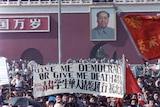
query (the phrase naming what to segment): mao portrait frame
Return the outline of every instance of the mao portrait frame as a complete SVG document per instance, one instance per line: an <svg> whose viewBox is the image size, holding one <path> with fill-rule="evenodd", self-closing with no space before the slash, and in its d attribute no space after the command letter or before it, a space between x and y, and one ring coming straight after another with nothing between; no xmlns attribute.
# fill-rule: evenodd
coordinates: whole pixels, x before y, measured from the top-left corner
<svg viewBox="0 0 160 107"><path fill-rule="evenodd" d="M89 18L90 22L90 41L115 41L117 40L117 36L116 31L117 33L116 24L116 15L115 8L112 6L108 6L110 7L90 7L90 20ZM110 14L108 26L106 26L114 29L114 34L111 36L113 37L107 38L107 36L103 38L99 37L101 38L94 38L93 34L92 34L93 32L92 31L96 26L97 28L97 16L96 16L98 12L99 12L101 11L105 11L109 13Z"/></svg>

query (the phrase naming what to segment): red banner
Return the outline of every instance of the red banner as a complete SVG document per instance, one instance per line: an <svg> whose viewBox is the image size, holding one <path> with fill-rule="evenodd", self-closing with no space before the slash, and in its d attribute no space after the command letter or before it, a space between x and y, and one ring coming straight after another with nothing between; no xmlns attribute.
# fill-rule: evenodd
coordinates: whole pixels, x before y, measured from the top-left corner
<svg viewBox="0 0 160 107"><path fill-rule="evenodd" d="M139 53L149 60L151 60L160 57L160 51L159 53L160 47L160 16L150 16L134 15L127 15L121 18L123 19L123 20L135 43L135 44L139 51Z"/></svg>
<svg viewBox="0 0 160 107"><path fill-rule="evenodd" d="M50 23L49 16L47 15L9 15L3 16L5 15L0 15L0 32L49 32L50 30Z"/></svg>

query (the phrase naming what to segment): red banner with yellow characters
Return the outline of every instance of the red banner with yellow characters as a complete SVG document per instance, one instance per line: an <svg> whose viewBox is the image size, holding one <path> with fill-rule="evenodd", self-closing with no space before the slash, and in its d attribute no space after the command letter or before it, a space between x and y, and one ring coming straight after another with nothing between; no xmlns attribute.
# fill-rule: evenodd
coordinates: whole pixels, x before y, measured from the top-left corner
<svg viewBox="0 0 160 107"><path fill-rule="evenodd" d="M141 55L149 60L151 60L160 57L160 16L152 16L136 15L127 15L122 17L123 21L125 24L133 39L138 50Z"/></svg>

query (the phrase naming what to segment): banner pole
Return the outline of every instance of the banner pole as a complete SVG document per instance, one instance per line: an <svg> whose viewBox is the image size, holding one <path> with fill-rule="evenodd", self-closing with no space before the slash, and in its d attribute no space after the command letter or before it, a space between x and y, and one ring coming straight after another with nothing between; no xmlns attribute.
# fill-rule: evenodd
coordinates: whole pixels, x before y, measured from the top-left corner
<svg viewBox="0 0 160 107"><path fill-rule="evenodd" d="M123 71L124 79L123 77L124 85L124 93L126 93L126 68L125 55L123 53L122 57L122 61L123 65L122 64L123 68L123 70L124 72Z"/></svg>
<svg viewBox="0 0 160 107"><path fill-rule="evenodd" d="M61 64L62 56L62 52L61 39L61 0L59 0L58 5L58 63Z"/></svg>

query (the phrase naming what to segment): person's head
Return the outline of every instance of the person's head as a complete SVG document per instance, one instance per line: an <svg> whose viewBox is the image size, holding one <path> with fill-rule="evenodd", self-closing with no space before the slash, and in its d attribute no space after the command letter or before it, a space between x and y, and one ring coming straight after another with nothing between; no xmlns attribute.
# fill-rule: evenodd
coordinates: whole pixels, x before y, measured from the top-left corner
<svg viewBox="0 0 160 107"><path fill-rule="evenodd" d="M93 95L90 97L90 101L88 102L92 103L96 103L97 97Z"/></svg>
<svg viewBox="0 0 160 107"><path fill-rule="evenodd" d="M133 93L132 95L131 93L131 99L138 99L138 97L137 93Z"/></svg>
<svg viewBox="0 0 160 107"><path fill-rule="evenodd" d="M84 96L82 99L83 106L84 104L85 106L89 104L90 97L89 96Z"/></svg>
<svg viewBox="0 0 160 107"><path fill-rule="evenodd" d="M27 92L25 97L29 98L33 98L32 92L29 91Z"/></svg>
<svg viewBox="0 0 160 107"><path fill-rule="evenodd" d="M123 97L123 104L125 105L129 105L130 103L131 95L126 93L125 93Z"/></svg>
<svg viewBox="0 0 160 107"><path fill-rule="evenodd" d="M116 102L116 97L110 97L111 101L112 102Z"/></svg>
<svg viewBox="0 0 160 107"><path fill-rule="evenodd" d="M17 88L13 88L12 95L14 96L18 96L18 89Z"/></svg>
<svg viewBox="0 0 160 107"><path fill-rule="evenodd" d="M148 90L148 87L147 86L143 86L142 89L142 93L146 93L144 92Z"/></svg>
<svg viewBox="0 0 160 107"><path fill-rule="evenodd" d="M16 73L15 77L18 79L19 79L21 74L20 73Z"/></svg>
<svg viewBox="0 0 160 107"><path fill-rule="evenodd" d="M62 101L63 103L68 102L69 98L67 94L63 94L62 97Z"/></svg>
<svg viewBox="0 0 160 107"><path fill-rule="evenodd" d="M144 97L147 98L149 97L150 93L147 89L143 94Z"/></svg>
<svg viewBox="0 0 160 107"><path fill-rule="evenodd" d="M159 92L157 91L153 93L153 97L155 101L156 100L157 101L160 97Z"/></svg>
<svg viewBox="0 0 160 107"><path fill-rule="evenodd" d="M131 104L133 106L137 105L138 103L138 99L131 99L130 105Z"/></svg>
<svg viewBox="0 0 160 107"><path fill-rule="evenodd" d="M109 20L110 14L108 12L104 11L101 11L97 13L97 20L98 26L102 28L102 29L106 28L109 22Z"/></svg>
<svg viewBox="0 0 160 107"><path fill-rule="evenodd" d="M105 104L107 100L105 96L99 96L99 104Z"/></svg>
<svg viewBox="0 0 160 107"><path fill-rule="evenodd" d="M137 79L137 83L143 83L143 80L141 76L138 76Z"/></svg>
<svg viewBox="0 0 160 107"><path fill-rule="evenodd" d="M48 99L48 102L52 102L55 103L56 102L56 98L54 96L50 96Z"/></svg>
<svg viewBox="0 0 160 107"><path fill-rule="evenodd" d="M151 97L148 98L148 103L149 107L154 107L155 106L155 102L153 98Z"/></svg>
<svg viewBox="0 0 160 107"><path fill-rule="evenodd" d="M61 95L59 94L57 94L56 97L56 103L61 103L62 99Z"/></svg>
<svg viewBox="0 0 160 107"><path fill-rule="evenodd" d="M110 97L106 97L106 102L108 103L112 102L111 101Z"/></svg>
<svg viewBox="0 0 160 107"><path fill-rule="evenodd" d="M153 82L150 78L147 82L148 87L149 86L152 86Z"/></svg>
<svg viewBox="0 0 160 107"><path fill-rule="evenodd" d="M77 96L73 94L70 94L69 97L69 102L77 102Z"/></svg>
<svg viewBox="0 0 160 107"><path fill-rule="evenodd" d="M48 102L48 107L54 107L55 103L51 101Z"/></svg>

